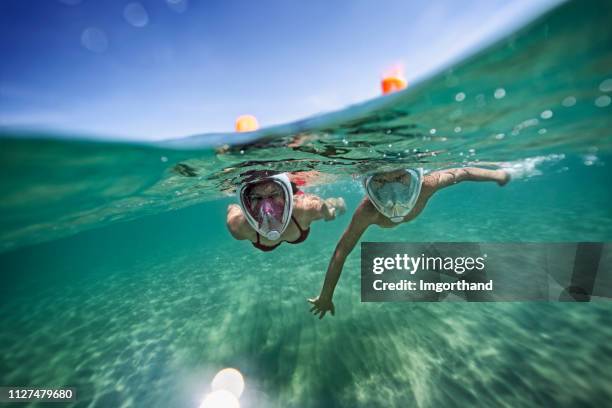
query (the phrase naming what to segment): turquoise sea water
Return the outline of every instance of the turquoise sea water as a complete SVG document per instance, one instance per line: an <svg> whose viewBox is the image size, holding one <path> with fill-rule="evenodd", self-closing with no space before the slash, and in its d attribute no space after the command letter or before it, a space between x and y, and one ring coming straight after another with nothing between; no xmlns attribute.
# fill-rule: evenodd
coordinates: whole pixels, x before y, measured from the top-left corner
<svg viewBox="0 0 612 408"><path fill-rule="evenodd" d="M79 407L159 406L196 407L209 390L212 377L222 367L235 367L243 373L247 385L240 401L242 407L515 406L604 406L612 397L611 306L606 302L586 304L536 303L450 303L360 304L359 247L348 259L334 299L337 313L320 321L309 314L306 298L318 294L330 256L362 194L358 175L384 167L421 166L427 169L465 165L501 166L512 172L513 180L503 188L487 183L465 183L439 192L417 220L392 230L370 229L363 241L415 242L430 241L563 242L612 240L612 193L610 187L612 155L612 39L610 3L590 1L566 4L492 47L400 93L341 111L249 135L204 135L156 145L77 141L64 134L19 134L5 130L0 141L1 182L0 261L3 283L0 287L0 385L77 387ZM326 197L343 196L350 212L334 222L313 224L309 239L302 245L282 245L272 253L257 252L246 242L233 240L225 228L225 207L234 200L232 190L251 170L320 171L324 176L305 190ZM231 140L241 144L218 147Z"/></svg>

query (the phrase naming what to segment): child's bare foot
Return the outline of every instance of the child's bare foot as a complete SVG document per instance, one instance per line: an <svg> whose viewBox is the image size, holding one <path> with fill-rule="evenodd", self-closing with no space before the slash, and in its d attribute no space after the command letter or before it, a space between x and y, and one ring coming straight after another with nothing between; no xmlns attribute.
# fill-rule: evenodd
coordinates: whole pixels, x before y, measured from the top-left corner
<svg viewBox="0 0 612 408"><path fill-rule="evenodd" d="M497 170L498 174L499 172L498 184L499 186L503 186L507 184L510 181L511 177L509 173L503 170Z"/></svg>

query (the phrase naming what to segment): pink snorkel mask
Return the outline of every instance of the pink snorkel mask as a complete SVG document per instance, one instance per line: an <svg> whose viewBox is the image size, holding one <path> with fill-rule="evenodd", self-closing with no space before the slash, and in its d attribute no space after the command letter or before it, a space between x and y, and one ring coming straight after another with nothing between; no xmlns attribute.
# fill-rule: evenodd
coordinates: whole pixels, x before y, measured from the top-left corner
<svg viewBox="0 0 612 408"><path fill-rule="evenodd" d="M250 225L261 235L272 241L279 239L289 224L293 206L293 195L291 183L287 175L283 173L278 175L272 176L256 182L244 184L238 191L239 202L245 216ZM252 190L255 185L260 185L264 183L275 183L275 191L272 195L268 196L253 198Z"/></svg>

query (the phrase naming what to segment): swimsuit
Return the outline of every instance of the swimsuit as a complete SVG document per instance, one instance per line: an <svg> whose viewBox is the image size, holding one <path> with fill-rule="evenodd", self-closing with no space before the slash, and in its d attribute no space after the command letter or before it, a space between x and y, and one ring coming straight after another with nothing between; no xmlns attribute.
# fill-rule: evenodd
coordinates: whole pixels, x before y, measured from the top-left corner
<svg viewBox="0 0 612 408"><path fill-rule="evenodd" d="M310 232L310 228L306 229L302 229L299 224L296 220L292 214L291 219L293 221L300 232L299 236L296 240L292 241L284 241L290 244L297 244L302 242L306 240ZM257 242L252 242L253 246L261 250L261 251L268 252L273 250L277 248L282 242L277 243L276 245L271 246L267 246L260 243L260 234L256 232L257 236Z"/></svg>

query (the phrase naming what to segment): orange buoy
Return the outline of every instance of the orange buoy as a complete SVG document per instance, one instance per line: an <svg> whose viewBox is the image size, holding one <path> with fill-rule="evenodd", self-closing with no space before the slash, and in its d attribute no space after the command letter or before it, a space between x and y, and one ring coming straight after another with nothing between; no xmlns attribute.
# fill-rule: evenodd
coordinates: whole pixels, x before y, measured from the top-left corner
<svg viewBox="0 0 612 408"><path fill-rule="evenodd" d="M399 91L405 89L407 85L406 81L398 75L392 75L388 76L385 76L381 81L382 94L386 94Z"/></svg>
<svg viewBox="0 0 612 408"><path fill-rule="evenodd" d="M259 127L257 119L252 115L241 115L236 119L235 128L236 132L247 132L256 131Z"/></svg>

